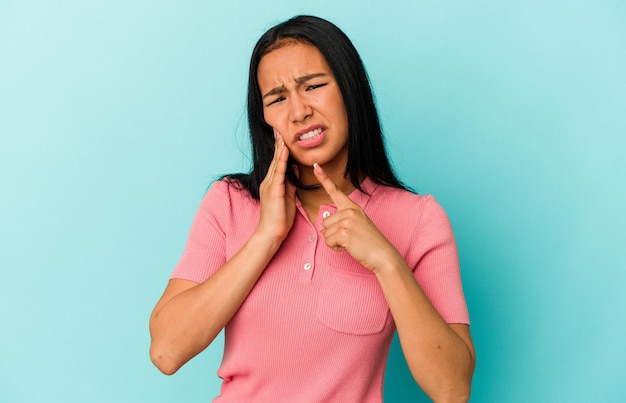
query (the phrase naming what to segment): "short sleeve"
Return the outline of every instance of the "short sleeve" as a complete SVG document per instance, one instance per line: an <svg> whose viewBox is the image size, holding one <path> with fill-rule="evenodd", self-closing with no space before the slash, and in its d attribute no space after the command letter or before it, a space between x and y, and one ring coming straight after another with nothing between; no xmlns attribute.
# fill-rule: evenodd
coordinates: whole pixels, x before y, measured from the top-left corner
<svg viewBox="0 0 626 403"><path fill-rule="evenodd" d="M469 315L462 286L457 246L449 219L445 211L432 196L425 196L417 228L414 237L418 259L414 271L414 276L435 308L447 323L458 323L469 324Z"/></svg>
<svg viewBox="0 0 626 403"><path fill-rule="evenodd" d="M226 263L226 254L225 249L226 237L224 225L224 218L230 216L231 206L228 184L223 181L215 181L203 199L192 223L186 246L182 255L170 278L184 279L200 283L206 280Z"/></svg>

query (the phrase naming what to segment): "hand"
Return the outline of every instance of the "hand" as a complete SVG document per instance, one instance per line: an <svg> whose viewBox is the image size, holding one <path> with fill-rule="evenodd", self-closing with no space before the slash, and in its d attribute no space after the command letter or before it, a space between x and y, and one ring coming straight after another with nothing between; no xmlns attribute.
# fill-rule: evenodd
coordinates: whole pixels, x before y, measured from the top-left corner
<svg viewBox="0 0 626 403"><path fill-rule="evenodd" d="M272 240L283 241L286 237L294 221L296 208L295 203L295 186L286 180L287 163L289 156L289 152L281 136L278 132L274 131L275 139L275 152L267 173L259 188L261 209L260 221L257 230L268 235Z"/></svg>
<svg viewBox="0 0 626 403"><path fill-rule="evenodd" d="M314 174L320 183L336 205L337 211L324 219L322 234L327 245L336 251L346 250L350 255L368 269L375 271L391 260L390 258L401 258L399 253L370 220L361 207L352 201L326 174L318 164L314 164Z"/></svg>

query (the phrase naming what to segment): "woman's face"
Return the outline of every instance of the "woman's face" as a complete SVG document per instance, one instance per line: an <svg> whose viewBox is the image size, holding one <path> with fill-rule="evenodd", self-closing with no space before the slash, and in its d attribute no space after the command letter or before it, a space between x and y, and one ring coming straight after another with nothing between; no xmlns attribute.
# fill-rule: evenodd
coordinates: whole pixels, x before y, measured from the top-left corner
<svg viewBox="0 0 626 403"><path fill-rule="evenodd" d="M348 150L348 120L342 96L334 76L322 55L315 46L298 42L292 42L284 45L263 56L258 67L257 76L263 100L263 109L265 121L281 135L293 158L302 165L309 166L318 163L326 168L346 169Z"/></svg>

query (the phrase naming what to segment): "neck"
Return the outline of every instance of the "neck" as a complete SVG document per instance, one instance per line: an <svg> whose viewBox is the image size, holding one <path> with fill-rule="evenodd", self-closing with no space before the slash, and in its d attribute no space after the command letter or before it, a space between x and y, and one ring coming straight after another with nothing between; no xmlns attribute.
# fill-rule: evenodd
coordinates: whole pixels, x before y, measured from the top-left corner
<svg viewBox="0 0 626 403"><path fill-rule="evenodd" d="M297 195L304 207L313 210L318 210L320 205L325 204L332 204L332 200L325 190L321 186L313 173L312 167L299 166L299 179L302 184L307 185L320 185L319 189L313 190L307 190L297 189ZM344 173L345 169L328 169L324 167L328 176L337 186L341 191L347 195L349 195L355 188L349 177L344 177Z"/></svg>

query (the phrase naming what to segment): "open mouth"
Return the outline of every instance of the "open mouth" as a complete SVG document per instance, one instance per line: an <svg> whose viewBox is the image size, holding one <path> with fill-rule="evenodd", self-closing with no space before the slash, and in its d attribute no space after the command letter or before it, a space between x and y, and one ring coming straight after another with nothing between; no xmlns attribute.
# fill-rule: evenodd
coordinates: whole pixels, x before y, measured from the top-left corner
<svg viewBox="0 0 626 403"><path fill-rule="evenodd" d="M305 133L298 138L299 141L304 141L319 135L323 132L323 129L322 128L318 128Z"/></svg>

